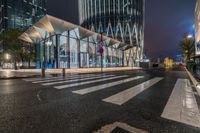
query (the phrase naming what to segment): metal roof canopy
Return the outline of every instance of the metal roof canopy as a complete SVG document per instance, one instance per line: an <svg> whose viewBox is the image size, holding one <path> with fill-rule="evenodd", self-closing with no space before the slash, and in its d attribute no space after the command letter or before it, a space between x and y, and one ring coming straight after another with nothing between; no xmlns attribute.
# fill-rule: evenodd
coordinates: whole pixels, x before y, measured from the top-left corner
<svg viewBox="0 0 200 133"><path fill-rule="evenodd" d="M101 41L101 34L94 32L82 27L71 23L55 17L48 15L46 15L42 18L35 24L22 34L19 38L20 39L26 42L31 43L37 43L38 40L42 40L45 39L45 36L50 33L53 34L61 34L66 31L74 31L77 37L77 39L83 39L88 37L92 37L96 36L97 42L100 41ZM115 45L115 48L126 46L127 44L124 43L112 38L102 35L102 40L108 44L109 44L109 46Z"/></svg>

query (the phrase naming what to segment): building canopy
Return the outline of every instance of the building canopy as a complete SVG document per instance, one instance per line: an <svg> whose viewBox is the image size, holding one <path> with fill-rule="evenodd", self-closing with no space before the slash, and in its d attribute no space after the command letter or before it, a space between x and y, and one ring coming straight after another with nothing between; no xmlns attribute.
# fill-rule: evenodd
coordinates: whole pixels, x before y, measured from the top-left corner
<svg viewBox="0 0 200 133"><path fill-rule="evenodd" d="M66 31L74 32L78 40L79 39L83 39L89 37L95 38L94 39L94 41L98 42L102 40L101 39L105 42L107 46L113 46L116 48L122 48L127 45L123 42L117 41L119 40L113 39L108 37L95 32L89 30L77 25L71 23L55 17L49 15L45 15L45 16L32 26L19 37L19 39L29 43L36 43L39 41L43 40L47 34L61 34Z"/></svg>

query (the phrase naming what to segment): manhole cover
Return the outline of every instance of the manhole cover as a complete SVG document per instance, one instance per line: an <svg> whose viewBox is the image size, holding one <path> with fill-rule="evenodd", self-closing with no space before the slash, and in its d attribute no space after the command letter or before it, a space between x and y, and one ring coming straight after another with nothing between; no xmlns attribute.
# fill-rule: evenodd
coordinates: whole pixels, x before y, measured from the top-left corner
<svg viewBox="0 0 200 133"><path fill-rule="evenodd" d="M118 127L114 129L111 133L132 133L130 132L129 132L121 128Z"/></svg>

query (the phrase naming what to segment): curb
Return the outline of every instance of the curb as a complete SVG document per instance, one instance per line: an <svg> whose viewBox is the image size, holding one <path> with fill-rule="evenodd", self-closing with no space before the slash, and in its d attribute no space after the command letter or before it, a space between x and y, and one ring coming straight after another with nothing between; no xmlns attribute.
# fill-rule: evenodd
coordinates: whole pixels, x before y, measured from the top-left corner
<svg viewBox="0 0 200 133"><path fill-rule="evenodd" d="M34 75L35 76L29 76L17 77L16 76L10 77L6 77L0 78L0 80L5 80L18 79L28 78L32 78L36 76ZM37 76L39 75L35 75Z"/></svg>
<svg viewBox="0 0 200 133"><path fill-rule="evenodd" d="M30 77L6 77L4 78L0 78L0 80L6 80L17 79L28 78L32 78Z"/></svg>
<svg viewBox="0 0 200 133"><path fill-rule="evenodd" d="M191 71L190 73L186 67L185 69L193 84L195 89L196 89L197 92L200 97L200 89L199 89L195 86L199 83L191 73Z"/></svg>

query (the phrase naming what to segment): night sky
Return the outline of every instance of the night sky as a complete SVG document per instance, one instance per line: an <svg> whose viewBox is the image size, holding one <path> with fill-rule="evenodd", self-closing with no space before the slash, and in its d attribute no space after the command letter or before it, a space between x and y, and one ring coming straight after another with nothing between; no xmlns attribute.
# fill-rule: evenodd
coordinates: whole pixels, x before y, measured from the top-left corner
<svg viewBox="0 0 200 133"><path fill-rule="evenodd" d="M146 0L145 36L145 51L146 55L150 58L167 57L175 57L175 55L179 54L180 49L178 45L179 40L181 39L184 32L192 33L194 30L194 14L195 4L196 0ZM48 14L52 15L59 18L78 24L78 4L77 0L47 0L47 8Z"/></svg>

